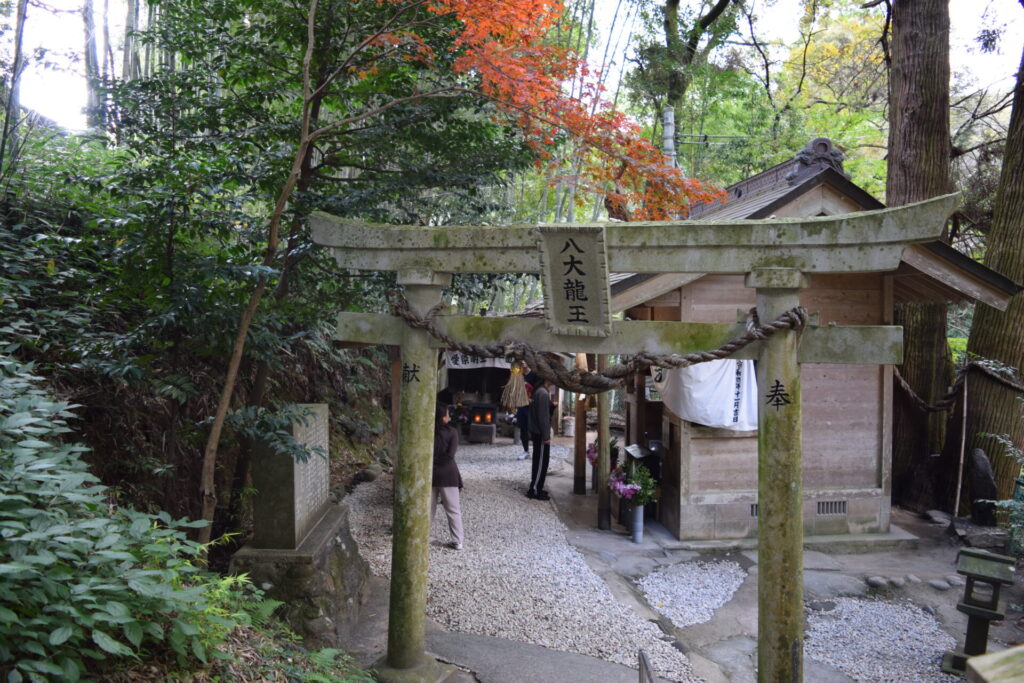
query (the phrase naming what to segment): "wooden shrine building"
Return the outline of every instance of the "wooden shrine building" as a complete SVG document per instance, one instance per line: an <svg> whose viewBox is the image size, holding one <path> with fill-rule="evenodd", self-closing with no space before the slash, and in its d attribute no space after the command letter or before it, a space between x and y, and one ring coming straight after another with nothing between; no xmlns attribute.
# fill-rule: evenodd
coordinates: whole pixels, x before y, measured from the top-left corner
<svg viewBox="0 0 1024 683"><path fill-rule="evenodd" d="M886 532L890 527L893 365L804 363L802 367L804 527L808 535ZM640 377L627 389L626 444L660 442L663 455L658 521L680 539L734 539L758 535L757 430L705 426L679 416L652 391L653 377ZM798 299L819 326L892 325L894 304L901 302L947 302L971 299L1002 309L1021 287L943 243L937 241L906 245L898 267L880 272L846 273L810 273ZM792 159L728 187L728 202L694 207L692 222L830 216L883 208L881 203L849 180L842 167L842 156L829 140L818 138ZM746 286L742 273L612 274L611 281L612 309L630 320L736 324L755 304L755 290ZM756 388L763 398L767 387Z"/></svg>

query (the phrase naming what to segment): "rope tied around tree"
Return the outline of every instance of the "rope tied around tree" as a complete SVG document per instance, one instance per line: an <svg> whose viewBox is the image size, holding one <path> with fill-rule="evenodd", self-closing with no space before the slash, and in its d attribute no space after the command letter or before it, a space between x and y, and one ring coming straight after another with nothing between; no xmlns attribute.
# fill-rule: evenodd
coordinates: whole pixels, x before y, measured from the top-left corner
<svg viewBox="0 0 1024 683"><path fill-rule="evenodd" d="M916 408L923 412L937 412L951 410L955 405L963 389L963 385L968 372L976 370L1020 394L1024 395L1024 384L1014 381L1013 376L1008 369L993 368L990 361L972 360L961 367L947 393L934 403L929 403L919 396L894 366L894 376L898 384Z"/></svg>
<svg viewBox="0 0 1024 683"><path fill-rule="evenodd" d="M799 333L808 325L808 314L804 308L796 307L785 312L769 323L759 324L755 308L748 315L746 332L714 349L683 354L654 354L643 351L624 357L622 361L601 371L585 371L578 368L567 369L557 354L537 350L526 342L510 341L489 345L459 342L437 329L434 323L435 318L447 305L442 301L432 307L422 318L410 309L405 299L394 291L389 298L391 313L403 319L412 327L426 331L447 348L483 358L502 358L525 362L542 378L561 388L575 393L590 394L600 393L622 386L625 378L649 366L677 369L713 360L725 359L752 343L769 338L778 331L791 329Z"/></svg>

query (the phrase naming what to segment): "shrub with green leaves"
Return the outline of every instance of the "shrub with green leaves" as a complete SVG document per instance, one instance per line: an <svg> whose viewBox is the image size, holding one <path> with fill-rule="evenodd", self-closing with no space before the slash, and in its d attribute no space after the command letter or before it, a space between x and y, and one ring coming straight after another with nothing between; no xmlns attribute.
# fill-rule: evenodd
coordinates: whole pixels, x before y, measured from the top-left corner
<svg viewBox="0 0 1024 683"><path fill-rule="evenodd" d="M1003 448L1003 454L1016 461L1021 468L1021 473L1017 480L1018 486L1012 498L1000 501L995 501L997 506L1008 513L1007 518L1010 529L1010 552L1019 557L1024 557L1024 449L1020 448L1008 435L987 434ZM1022 419L1024 419L1024 396L1017 399L1022 405Z"/></svg>
<svg viewBox="0 0 1024 683"><path fill-rule="evenodd" d="M246 611L231 608L252 599L240 595L243 582L202 573L192 562L202 548L187 539L183 530L198 523L172 520L166 513L151 515L111 505L107 490L89 473L80 458L84 446L65 442L72 405L51 400L39 387L31 367L0 354L0 669L8 680L73 680L116 664L117 658L176 657L180 665L220 654L214 649L238 623L248 623Z"/></svg>

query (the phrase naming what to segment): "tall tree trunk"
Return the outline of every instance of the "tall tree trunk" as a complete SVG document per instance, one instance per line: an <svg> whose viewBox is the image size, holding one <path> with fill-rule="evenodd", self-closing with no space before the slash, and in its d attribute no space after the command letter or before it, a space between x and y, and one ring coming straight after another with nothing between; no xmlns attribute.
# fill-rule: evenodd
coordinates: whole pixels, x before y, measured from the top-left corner
<svg viewBox="0 0 1024 683"><path fill-rule="evenodd" d="M6 86L4 118L0 140L0 178L7 179L10 175L10 170L16 162L17 157L18 139L17 130L21 117L19 92L21 75L24 69L23 41L25 24L27 13L27 0L18 0L14 38L14 56L9 78L4 84Z"/></svg>
<svg viewBox="0 0 1024 683"><path fill-rule="evenodd" d="M1024 212L1024 53L1017 76L1012 111L985 259L988 266L1018 283L1024 282L1024 226L1020 223ZM1020 466L1005 454L995 441L980 434L1007 434L1019 448L1024 448L1024 422L1021 405L1014 390L980 373L971 373L968 400L967 449L982 448L991 458L1000 498L1010 498ZM1016 294L1004 313L979 302L974 313L967 348L969 354L1002 362L1017 369L1019 377L1024 376L1024 294Z"/></svg>
<svg viewBox="0 0 1024 683"><path fill-rule="evenodd" d="M888 151L887 205L895 207L951 192L949 113L949 14L947 0L894 0L892 7L891 60L889 81L890 111ZM895 323L904 327L904 362L900 369L901 374L919 396L930 403L944 394L952 378L951 355L946 341L946 305L909 303L896 306ZM952 501L922 501L921 475L936 469L926 467L930 454L942 452L947 416L945 412L924 414L899 395L894 403L893 462L894 490L905 497L902 502L948 507Z"/></svg>
<svg viewBox="0 0 1024 683"><path fill-rule="evenodd" d="M681 107L685 93L691 81L690 67L712 47L712 40L702 51L698 51L700 39L706 34L713 34L715 22L722 16L732 0L717 0L704 15L700 16L684 37L680 34L679 13L680 0L665 0L663 11L663 22L668 60L668 85L666 95L668 107L673 109L673 121L681 120Z"/></svg>
<svg viewBox="0 0 1024 683"><path fill-rule="evenodd" d="M211 428L204 449L200 486L200 494L202 502L202 519L209 523L199 529L197 541L204 545L210 543L218 498L216 487L216 475L219 441L231 403L239 370L242 360L250 325L266 289L269 279L264 275L259 280L241 316L226 374ZM314 30L318 0L312 0L307 18L307 45L303 60L302 118L298 145L290 172L279 193L269 223L266 247L262 263L268 267L273 265L277 256L280 228L288 204L299 180L313 140L311 129L311 113L312 90L310 77L315 35Z"/></svg>
<svg viewBox="0 0 1024 683"><path fill-rule="evenodd" d="M110 15L109 0L104 0L102 13L103 35L103 57L102 76L105 82L107 82L115 77L114 64L114 58L110 35Z"/></svg>
<svg viewBox="0 0 1024 683"><path fill-rule="evenodd" d="M92 0L84 0L82 10L85 42L84 47L84 61L87 91L87 125L93 129L101 128L103 124L100 89L100 61L95 22L94 6Z"/></svg>
<svg viewBox="0 0 1024 683"><path fill-rule="evenodd" d="M127 0L126 4L125 35L124 40L122 70L122 78L127 81L141 78L141 66L137 43L133 34L138 29L139 17L139 0Z"/></svg>
<svg viewBox="0 0 1024 683"><path fill-rule="evenodd" d="M158 57L156 53L156 49L151 42L146 41L142 60L141 73L147 78L151 77L156 73L155 63ZM157 9L155 5L147 5L147 14L146 29L150 28L155 25L157 18Z"/></svg>

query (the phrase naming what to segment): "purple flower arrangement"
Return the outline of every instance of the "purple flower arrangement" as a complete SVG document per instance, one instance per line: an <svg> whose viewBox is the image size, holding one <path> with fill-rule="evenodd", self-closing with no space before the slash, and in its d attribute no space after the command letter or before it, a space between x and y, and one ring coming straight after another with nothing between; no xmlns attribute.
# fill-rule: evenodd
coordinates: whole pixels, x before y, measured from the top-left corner
<svg viewBox="0 0 1024 683"><path fill-rule="evenodd" d="M629 462L616 468L610 473L607 485L611 490L621 497L631 501L638 505L644 505L656 501L659 495L658 484L647 467L637 462Z"/></svg>
<svg viewBox="0 0 1024 683"><path fill-rule="evenodd" d="M639 493L642 489L641 485L634 483L629 483L626 478L626 474L622 467L618 467L610 473L608 481L608 487L619 496L628 500L632 499L635 494Z"/></svg>

